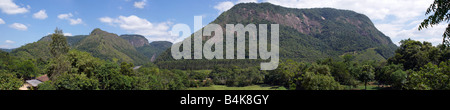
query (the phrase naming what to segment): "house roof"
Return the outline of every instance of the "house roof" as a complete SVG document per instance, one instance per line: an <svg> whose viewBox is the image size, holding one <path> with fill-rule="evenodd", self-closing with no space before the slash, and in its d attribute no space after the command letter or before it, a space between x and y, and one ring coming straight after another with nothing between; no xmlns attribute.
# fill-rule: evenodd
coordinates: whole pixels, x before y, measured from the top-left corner
<svg viewBox="0 0 450 110"><path fill-rule="evenodd" d="M42 82L48 81L49 79L47 75L47 74L40 76L37 78L36 79Z"/></svg>
<svg viewBox="0 0 450 110"><path fill-rule="evenodd" d="M27 80L25 81L33 86L33 87L37 87L39 85L37 84L43 83L41 81L34 79L30 80Z"/></svg>

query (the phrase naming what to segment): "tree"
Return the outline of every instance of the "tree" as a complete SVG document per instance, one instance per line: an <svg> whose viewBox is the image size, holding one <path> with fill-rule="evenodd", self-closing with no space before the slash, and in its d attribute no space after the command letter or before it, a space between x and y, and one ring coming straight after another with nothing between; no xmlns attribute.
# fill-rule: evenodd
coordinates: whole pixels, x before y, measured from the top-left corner
<svg viewBox="0 0 450 110"><path fill-rule="evenodd" d="M120 73L123 75L133 76L134 74L134 70L133 69L134 65L135 64L131 63L122 62L120 66Z"/></svg>
<svg viewBox="0 0 450 110"><path fill-rule="evenodd" d="M402 89L403 85L406 83L407 75L405 71L401 70L398 70L394 72L390 75L392 82L392 86L393 88Z"/></svg>
<svg viewBox="0 0 450 110"><path fill-rule="evenodd" d="M428 18L423 21L420 25L418 29L421 30L428 27L428 26L433 27L431 26L437 25L443 21L445 21L448 23L450 20L450 12L449 14L450 8L450 0L434 0L434 1L429 7L426 11L425 15L429 15L429 14L433 13L432 15L428 16ZM443 35L443 44L450 45L450 41L449 43L450 37L450 25L449 23Z"/></svg>
<svg viewBox="0 0 450 110"><path fill-rule="evenodd" d="M50 44L50 47L51 53L53 56L54 57L58 57L63 54L66 54L69 50L69 46L67 42L67 38L65 37L64 36L62 30L61 30L57 28L55 29L55 33L53 33L51 37L52 41Z"/></svg>
<svg viewBox="0 0 450 110"><path fill-rule="evenodd" d="M449 90L450 88L450 77L449 79L450 72L449 70L450 62L442 62L439 66L431 63L429 63L423 67L422 67L420 71L414 71L409 74L408 73L408 78L407 82L405 86L406 89L415 90Z"/></svg>
<svg viewBox="0 0 450 110"><path fill-rule="evenodd" d="M99 84L98 80L93 78L89 78L84 74L69 74L65 73L67 74L62 74L62 75L58 77L58 79L54 81L54 85L56 86L57 90L95 90L99 89Z"/></svg>
<svg viewBox="0 0 450 110"><path fill-rule="evenodd" d="M47 81L45 82L44 82L40 84L39 84L37 88L39 89L37 90L57 90L57 88L53 85L51 81Z"/></svg>
<svg viewBox="0 0 450 110"><path fill-rule="evenodd" d="M363 65L361 68L361 74L359 76L359 80L364 82L365 86L365 90L367 90L367 84L368 82L373 80L375 76L374 69L372 66L368 65Z"/></svg>
<svg viewBox="0 0 450 110"><path fill-rule="evenodd" d="M0 70L0 90L18 90L23 84L23 83L22 79L18 79L14 74L8 73L6 71L2 70Z"/></svg>
<svg viewBox="0 0 450 110"><path fill-rule="evenodd" d="M394 57L388 59L389 64L390 63L399 64L403 64L405 70L413 69L414 70L419 70L422 66L427 64L428 62L439 63L440 56L439 49L432 46L432 44L428 42L425 42L421 43L420 41L416 41L409 39L405 40L403 40L399 43L401 43L400 47L396 50L395 55Z"/></svg>
<svg viewBox="0 0 450 110"><path fill-rule="evenodd" d="M402 78L396 76L403 76L398 74L400 73L398 72L405 72L403 71L403 67L400 63L399 65L393 64L388 65L384 66L376 73L375 78L378 82L378 83L382 84L386 84L391 85L395 83L399 84L397 83L399 82L395 82L400 80L396 78ZM395 78L393 76L394 74ZM395 72L396 74L393 73Z"/></svg>
<svg viewBox="0 0 450 110"><path fill-rule="evenodd" d="M338 83L340 82L335 81L333 77L330 75L320 74L316 74L312 72L306 72L304 75L303 79L302 77L302 85L301 85L303 89L308 90L339 90L344 88Z"/></svg>
<svg viewBox="0 0 450 110"><path fill-rule="evenodd" d="M65 54L68 53L69 49L68 43L67 42L66 37L64 37L62 30L61 30L57 28L55 29L55 33L53 33L51 37L52 38L52 42L49 44L52 56L53 56L53 59L51 59L51 63L49 68L47 70L48 75L52 81L53 80L57 78L60 74L70 70L70 65L68 61L64 59L66 58Z"/></svg>
<svg viewBox="0 0 450 110"><path fill-rule="evenodd" d="M36 77L38 74L38 69L34 62L35 62L34 60L30 59L23 61L18 64L17 71L21 76L23 78L28 79L32 77Z"/></svg>

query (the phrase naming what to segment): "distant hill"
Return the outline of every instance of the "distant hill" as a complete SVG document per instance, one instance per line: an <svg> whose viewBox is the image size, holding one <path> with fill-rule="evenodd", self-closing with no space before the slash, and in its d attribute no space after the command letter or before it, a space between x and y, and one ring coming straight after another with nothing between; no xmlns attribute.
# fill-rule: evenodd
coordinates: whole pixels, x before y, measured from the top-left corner
<svg viewBox="0 0 450 110"><path fill-rule="evenodd" d="M160 54L168 49L172 46L172 43L167 41L156 41L152 42L148 45L146 45L136 48L137 50L146 56L148 57L146 58L150 58L152 62L156 60L156 59Z"/></svg>
<svg viewBox="0 0 450 110"><path fill-rule="evenodd" d="M1 51L8 52L10 52L14 49L6 49L0 48Z"/></svg>
<svg viewBox="0 0 450 110"><path fill-rule="evenodd" d="M131 62L137 65L141 65L151 61L151 58L158 55L166 49L172 46L170 42L161 41L157 41L151 44L147 42L149 41L145 37L138 35L125 35L119 36L115 34L104 31L100 29L95 29L88 35L66 36L68 43L72 49L76 49L81 51L85 51L90 53L94 56L106 60L117 60L120 62ZM28 58L48 60L51 57L49 45L51 41L51 37L52 36L48 35L33 43L30 43L18 48L13 50L11 53L15 56L28 59ZM140 43L131 43L138 41Z"/></svg>
<svg viewBox="0 0 450 110"><path fill-rule="evenodd" d="M116 59L120 62L132 62L136 64L143 64L150 61L149 59L142 54L137 51L132 44L130 44L127 40L123 39L117 35L112 33L109 33L100 29L94 29L90 34L90 35L83 39L78 42L78 44L73 46L75 49L88 52L92 54L95 57L102 58L100 59L112 60Z"/></svg>
<svg viewBox="0 0 450 110"><path fill-rule="evenodd" d="M229 10L223 13L211 23L222 25L224 29L226 24L242 24L246 25L250 23L257 24L280 24L280 59L292 59L296 61L307 61L312 62L320 59L331 58L338 60L343 60L340 58L343 54L351 52L363 54L372 54L377 57L370 60L383 60L393 56L397 46L391 40L391 39L378 30L367 16L357 13L353 11L328 8L319 8L305 9L287 8L267 3L245 3L236 5ZM198 60L194 61L188 60L175 60L171 57L170 50L166 50L157 60L158 66L163 67L185 69L207 69L213 66L234 66L247 65L252 62L255 66L259 65L258 61L253 61L249 60L243 61L211 60ZM203 67L191 67L197 64L202 64ZM360 59L371 59L369 58L357 58ZM206 37L202 39L210 39Z"/></svg>

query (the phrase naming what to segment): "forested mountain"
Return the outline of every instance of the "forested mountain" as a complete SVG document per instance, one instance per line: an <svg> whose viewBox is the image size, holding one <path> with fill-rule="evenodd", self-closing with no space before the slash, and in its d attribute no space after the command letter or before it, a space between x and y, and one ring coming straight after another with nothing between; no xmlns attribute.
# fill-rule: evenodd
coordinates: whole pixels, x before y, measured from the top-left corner
<svg viewBox="0 0 450 110"><path fill-rule="evenodd" d="M111 61L117 60L120 62L132 62L136 64L143 64L150 61L149 59L135 49L133 45L126 40L121 38L117 34L109 33L100 29L94 29L90 34L90 35L80 41L74 48L78 50L85 51L90 53L95 57L97 57L102 59L113 60Z"/></svg>
<svg viewBox="0 0 450 110"><path fill-rule="evenodd" d="M14 49L6 49L0 48L1 51L8 52L10 52Z"/></svg>
<svg viewBox="0 0 450 110"><path fill-rule="evenodd" d="M138 51L146 56L147 56L148 59L149 57L152 62L155 61L158 56L162 53L168 49L172 46L172 43L167 41L156 41L152 42L148 45L146 45L139 47L136 48Z"/></svg>
<svg viewBox="0 0 450 110"><path fill-rule="evenodd" d="M126 40L135 47L138 48L136 47L140 47L144 46L149 45L149 42L144 36L140 35L121 35L120 37Z"/></svg>
<svg viewBox="0 0 450 110"><path fill-rule="evenodd" d="M141 65L151 61L151 57L155 57L165 50L171 46L171 42L160 41L156 41L152 46L145 37L138 35L125 35L119 36L115 34L104 31L100 29L95 29L88 35L66 36L68 44L70 45L72 49L76 49L82 51L88 52L94 56L103 59L112 61L116 60L119 62L129 62L133 63L137 65ZM24 59L37 59L48 60L51 56L50 52L49 45L52 40L50 35L42 37L39 41L25 45L16 49L11 52L13 56L17 56Z"/></svg>
<svg viewBox="0 0 450 110"><path fill-rule="evenodd" d="M167 49L171 47L172 43L167 41L154 41L150 43L149 42L144 36L140 35L121 35L120 37L126 40L136 48L136 50L144 55L152 61L154 61L159 54L163 52Z"/></svg>
<svg viewBox="0 0 450 110"><path fill-rule="evenodd" d="M356 56L374 56L376 57L357 58L363 60L385 60L390 57L392 57L397 46L392 43L391 39L378 30L367 16L348 10L341 10L329 8L321 8L303 9L287 8L267 3L245 3L238 4L229 10L223 13L216 19L212 23L221 25L224 29L226 24L242 24L246 25L251 23L256 25L261 24L279 24L280 34L280 59L291 59L295 61L306 61L310 62L327 58L331 58L341 60L340 56L347 54L352 54ZM193 61L189 60L180 60L174 61L171 56L170 50L166 50L157 60L157 64L162 67L169 67L170 64L172 68L189 69L203 69L211 67L186 67L189 66L195 66L198 62L207 63L214 65L223 66L224 62L229 66L231 62L234 66L247 65L252 62L259 65L258 61L248 60L232 61L213 60L209 61L203 60L199 60ZM372 55L359 55L361 54L374 54ZM203 39L209 39L205 35ZM193 63L193 65L189 65L185 63ZM175 64L181 64L178 66Z"/></svg>

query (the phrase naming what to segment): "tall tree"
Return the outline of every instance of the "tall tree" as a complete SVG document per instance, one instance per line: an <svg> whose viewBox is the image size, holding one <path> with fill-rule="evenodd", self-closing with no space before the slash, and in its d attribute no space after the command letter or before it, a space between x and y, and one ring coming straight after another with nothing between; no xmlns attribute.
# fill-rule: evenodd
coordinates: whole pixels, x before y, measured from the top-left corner
<svg viewBox="0 0 450 110"><path fill-rule="evenodd" d="M65 54L67 54L69 50L69 48L66 37L64 37L62 29L56 28L55 31L56 32L51 35L52 41L49 46L50 46L51 53L53 57L52 62L53 62L50 66L47 72L50 78L50 79L54 80L62 73L67 72L70 67L70 66L69 62L65 60Z"/></svg>
<svg viewBox="0 0 450 110"><path fill-rule="evenodd" d="M425 15L433 14L429 16L428 17L428 18L423 21L420 25L418 29L421 30L428 27L428 26L433 27L431 26L437 25L443 21L445 21L448 23L450 20L450 12L449 14L450 6L450 0L434 0L434 1L429 7L426 11ZM443 35L443 44L444 44L448 46L450 45L449 39L450 41L450 25L449 23Z"/></svg>
<svg viewBox="0 0 450 110"><path fill-rule="evenodd" d="M367 86L368 82L373 80L375 76L374 69L371 65L363 65L361 71L361 73L359 77L359 80L363 81L365 85L365 90L367 90Z"/></svg>
<svg viewBox="0 0 450 110"><path fill-rule="evenodd" d="M69 47L67 42L67 38L65 36L64 38L63 31L61 29L57 28L55 29L55 33L53 33L51 37L52 41L50 45L51 51L51 55L52 53L53 57L57 57L61 55L61 54L65 54L69 51Z"/></svg>

